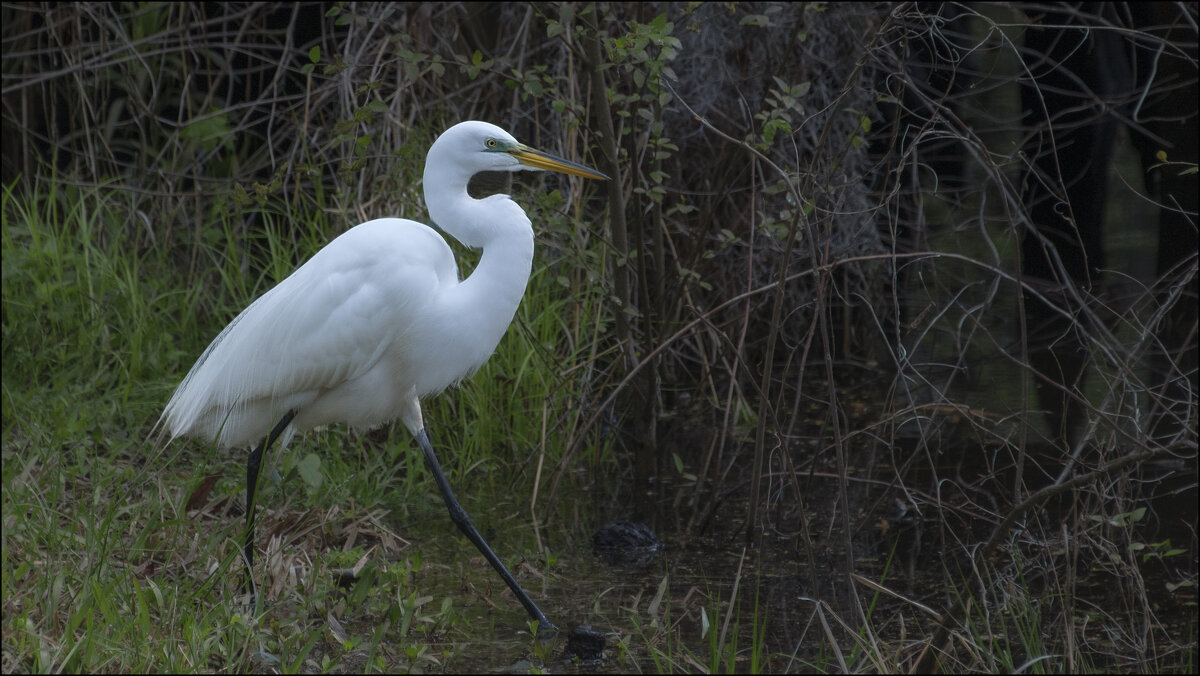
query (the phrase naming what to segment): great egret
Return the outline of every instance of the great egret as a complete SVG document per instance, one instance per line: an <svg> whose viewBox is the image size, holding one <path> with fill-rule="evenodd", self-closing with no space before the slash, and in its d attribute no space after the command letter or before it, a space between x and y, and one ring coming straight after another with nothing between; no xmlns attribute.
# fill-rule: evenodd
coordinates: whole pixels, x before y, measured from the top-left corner
<svg viewBox="0 0 1200 676"><path fill-rule="evenodd" d="M452 492L424 428L419 400L461 380L482 365L491 355L512 320L525 289L533 259L534 235L528 216L507 194L474 199L466 192L469 178L481 171L547 170L607 181L607 175L523 145L503 129L485 122L466 121L449 128L430 147L424 171L424 194L432 221L467 246L484 250L477 268L460 282L454 258L445 240L429 226L405 219L383 218L360 224L333 240L293 273L242 311L208 346L168 401L159 423L172 440L181 436L199 437L224 447L246 447L258 440L247 460L245 558L250 599L256 598L252 575L256 484L262 455L276 438L284 448L297 432L342 421L362 431L399 418L415 437L455 524L491 563L542 630L553 631L555 627L527 595L478 532Z"/></svg>

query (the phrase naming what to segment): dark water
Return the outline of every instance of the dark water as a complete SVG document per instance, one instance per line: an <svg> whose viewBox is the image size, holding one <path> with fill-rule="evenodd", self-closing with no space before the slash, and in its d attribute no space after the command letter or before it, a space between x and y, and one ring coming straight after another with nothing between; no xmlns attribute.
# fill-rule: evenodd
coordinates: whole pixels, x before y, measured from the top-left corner
<svg viewBox="0 0 1200 676"><path fill-rule="evenodd" d="M749 671L755 665L754 646L761 649L756 668L766 671L819 671L876 668L855 646L860 626L871 626L872 639L897 650L931 634L936 625L930 614L952 607L957 589L996 597L979 585L999 584L1013 564L997 559L990 583L977 579L966 554L991 534L1011 493L1014 478L987 449L941 454L935 466L903 460L922 457L917 448L894 448L886 470L878 462L849 467L850 481L843 487L828 453L799 453L797 482L776 477L767 486L768 503L758 527L747 536L744 476L733 473L730 493L710 512L695 484L676 475L642 488L640 496L614 486L617 479L581 481L559 500L552 518L535 533L519 488L500 496L473 496L465 505L478 527L545 613L564 630L584 623L607 635L603 658L585 662L563 658L566 637L540 643L529 634L526 614L494 572L439 508L388 521L410 543L390 558L376 555L372 565L416 568L410 575L378 581L374 592L402 600L415 596L421 603L408 626L348 597L332 608L346 635L358 641L350 650L327 638L314 647L308 667L344 672L364 668L369 654L386 670L449 671L486 673L573 672ZM1049 502L1024 529L1016 529L1010 549L1026 556L1017 578L1041 604L1061 603L1065 543L1047 537L1079 521L1079 495ZM1094 561L1081 556L1071 602L1081 610L1103 608L1107 618L1081 635L1119 656L1123 639L1105 624L1128 628L1140 609L1115 577L1124 569L1098 570ZM1163 470L1141 541L1169 538L1191 551L1177 560L1194 568L1195 483ZM639 518L656 532L665 545L649 565L630 568L604 564L592 551L592 533L599 525L620 518ZM1140 566L1160 622L1182 637L1196 629L1194 595L1166 593L1164 583L1176 579L1168 562L1151 561ZM387 620L384 638L372 653L367 643ZM1046 468L1026 466L1029 482L1037 482ZM896 595L879 592L861 580L881 584Z"/></svg>

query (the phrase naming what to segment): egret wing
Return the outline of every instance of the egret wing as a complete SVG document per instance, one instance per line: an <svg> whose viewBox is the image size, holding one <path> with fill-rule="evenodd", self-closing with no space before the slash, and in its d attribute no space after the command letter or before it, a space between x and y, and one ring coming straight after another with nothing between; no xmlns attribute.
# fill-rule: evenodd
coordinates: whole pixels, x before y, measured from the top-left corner
<svg viewBox="0 0 1200 676"><path fill-rule="evenodd" d="M400 219L382 219L357 226L333 241L292 274L245 309L211 343L173 395L164 412L165 429L172 437L188 434L220 439L223 445L241 445L263 435L288 408L303 408L323 392L362 375L374 366L395 341L401 340L422 307L433 299L442 285L457 278L451 252L440 236L424 225Z"/></svg>

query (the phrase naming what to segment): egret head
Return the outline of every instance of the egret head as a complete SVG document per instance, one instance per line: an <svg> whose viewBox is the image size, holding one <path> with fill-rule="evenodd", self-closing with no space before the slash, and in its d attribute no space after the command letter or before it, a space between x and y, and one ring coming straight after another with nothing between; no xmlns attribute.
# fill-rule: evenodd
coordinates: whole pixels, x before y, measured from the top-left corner
<svg viewBox="0 0 1200 676"><path fill-rule="evenodd" d="M466 121L451 127L438 138L430 149L427 161L427 174L432 164L440 162L454 163L456 172L468 179L471 175L483 171L547 170L594 179L607 180L607 176L581 165L529 147L519 142L510 134L496 125L479 121Z"/></svg>

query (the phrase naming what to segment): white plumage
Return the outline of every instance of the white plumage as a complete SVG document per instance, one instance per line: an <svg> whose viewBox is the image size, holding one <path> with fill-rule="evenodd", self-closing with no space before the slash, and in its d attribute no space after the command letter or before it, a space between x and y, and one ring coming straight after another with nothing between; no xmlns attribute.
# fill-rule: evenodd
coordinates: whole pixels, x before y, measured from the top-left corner
<svg viewBox="0 0 1200 676"><path fill-rule="evenodd" d="M438 138L429 150L422 182L431 219L463 244L484 250L477 268L461 282L450 247L434 229L407 219L383 218L360 224L333 240L296 271L245 309L210 344L170 398L158 423L169 437L194 436L225 447L245 447L263 439L248 462L246 558L252 564L253 501L260 454L271 442L272 431L286 447L296 432L341 421L365 430L400 417L421 446L456 523L491 560L536 620L546 621L475 531L449 490L423 428L419 400L459 381L482 365L493 352L515 314L530 273L534 247L532 225L523 210L505 194L473 199L467 193L467 182L477 172L545 169L591 178L608 178L590 169L524 146L498 126L474 121L457 124Z"/></svg>

